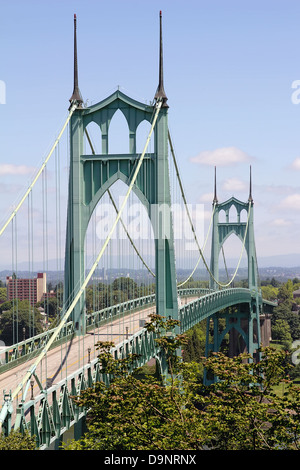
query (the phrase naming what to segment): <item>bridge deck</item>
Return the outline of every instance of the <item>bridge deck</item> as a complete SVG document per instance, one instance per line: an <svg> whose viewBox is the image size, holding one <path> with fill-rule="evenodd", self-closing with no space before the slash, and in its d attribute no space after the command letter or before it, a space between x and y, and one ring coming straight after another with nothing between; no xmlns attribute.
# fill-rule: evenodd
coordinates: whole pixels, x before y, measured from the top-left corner
<svg viewBox="0 0 300 470"><path fill-rule="evenodd" d="M58 400L62 400L65 393L69 396L79 393L84 388L95 381L101 379L97 365L97 357L98 353L96 346L99 341L111 341L116 345L113 354L126 355L131 352L142 353L139 365L143 365L156 354L156 347L151 336L141 326L140 320L147 320L150 314L156 311L155 301L151 303L142 305L122 317L121 322L119 316L113 317L112 321L101 324L84 336L74 336L72 340L50 350L40 364L36 372L43 388L42 392L35 380L32 388L28 387L25 397L20 392L14 401L11 423L15 424L17 414L21 411L26 414L34 409L35 416L40 416L38 423L42 420L41 410L45 410L45 402L48 407L53 405L52 410L48 409L47 413L52 415L52 440L55 439L55 426L60 426L60 432L64 433L64 428L61 423L61 417L54 418L53 414ZM187 289L181 292L181 305L180 309L181 331L186 331L198 322L231 305L251 302L251 293L249 289L229 289L213 292L206 290ZM25 363L17 365L4 372L0 376L0 389L8 393L15 390L36 359L32 358ZM67 412L68 426L78 421L79 415L75 416L73 412ZM67 398L70 409L72 408L71 399ZM20 404L22 399L24 400L21 409ZM73 414L73 418L69 417Z"/></svg>
<svg viewBox="0 0 300 470"><path fill-rule="evenodd" d="M72 339L70 343L59 346L49 351L46 358L43 359L37 371L42 386L46 389L51 386L83 368L88 362L88 360L93 361L97 358L98 353L96 346L99 341L112 341L116 345L123 342L123 340L135 334L141 329L140 320L148 320L151 313L155 313L156 310L155 303L148 307L128 315L120 322L119 317L110 323L99 327L83 336L77 336ZM33 359L17 366L1 374L0 379L0 388L2 393L12 391L17 387L33 363L35 359ZM38 385L34 380L33 395L35 396L40 393ZM195 299L195 296L183 298L182 302L186 304ZM20 392L17 397L13 408L16 409L17 404L22 398L22 393ZM25 401L29 401L31 394L30 386L25 399Z"/></svg>

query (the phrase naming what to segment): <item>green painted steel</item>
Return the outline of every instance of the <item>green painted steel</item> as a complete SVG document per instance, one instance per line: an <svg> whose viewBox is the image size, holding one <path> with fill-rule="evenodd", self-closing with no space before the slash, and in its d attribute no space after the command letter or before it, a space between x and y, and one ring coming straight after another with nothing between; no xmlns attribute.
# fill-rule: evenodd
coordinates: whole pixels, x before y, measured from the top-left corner
<svg viewBox="0 0 300 470"><path fill-rule="evenodd" d="M198 299L187 304L180 308L180 322L181 332L186 332L201 321L206 319L223 309L240 304L249 304L252 299L250 290L241 288L230 288L225 290L214 291L201 297Z"/></svg>
<svg viewBox="0 0 300 470"><path fill-rule="evenodd" d="M15 427L22 431L26 430L32 435L36 436L37 447L42 450L51 447L58 448L64 434L72 427L80 423L86 414L87 410L78 408L71 397L90 386L99 381L109 382L109 378L100 373L100 367L97 358L81 367L81 369L42 391L26 403L20 403L17 413ZM210 318L226 307L237 305L249 305L253 299L253 293L248 289L241 289L233 288L210 292L206 289L186 289L181 291L180 295L200 295L200 297L179 308L180 332L185 332L201 321ZM155 342L155 335L143 328L112 349L112 353L115 358L125 357L129 354L135 354L139 355L133 367L140 367L147 363L150 359L155 358L159 367L163 365L163 357ZM145 305L142 299L137 299L141 305ZM266 302L269 307L270 302Z"/></svg>
<svg viewBox="0 0 300 470"><path fill-rule="evenodd" d="M218 282L219 278L219 256L223 245L230 235L235 234L243 244L245 239L245 248L248 258L248 286L250 290L258 288L258 271L255 246L254 237L254 224L253 219L254 215L253 210L253 201L252 199L245 203L236 199L235 197L231 197L230 199L222 203L216 202L213 218L212 241L210 269L214 277ZM229 212L232 207L236 208L237 217L236 221L229 221ZM243 210L249 215L248 228L246 222L241 222L241 214ZM217 282L211 278L210 281L210 286L213 290L218 288ZM220 214L223 210L225 212L226 222L219 222Z"/></svg>
<svg viewBox="0 0 300 470"><path fill-rule="evenodd" d="M177 289L168 158L168 106L163 84L161 15L160 16L160 60L159 83L155 99L163 101L154 130L154 152L147 154L142 162L138 176L132 189L145 207L152 223L155 241L155 270L156 294L119 304L87 316L85 312L85 299L83 294L74 308L71 322L66 324L57 341L63 341L74 335L85 335L89 329L122 315L144 308L155 302L157 314L180 320L180 325L175 331L185 332L201 321L207 319L207 325L212 320L215 325L213 343L209 343L207 334L206 352L219 351L224 335L234 328L241 334L249 352L253 353L260 345L259 316L265 305L259 288L253 224L253 204L251 189L248 204L233 198L219 205L215 193L212 239L211 270L213 277L209 290ZM69 308L85 280L85 258L84 249L86 233L91 216L101 198L118 179L129 185L131 175L140 156L137 152L136 137L138 127L143 121L152 122L155 106L144 104L134 100L118 90L102 101L84 109L78 86L77 53L74 57L75 70L74 91L71 99L79 105L70 118L70 166L65 255L64 304L65 309ZM79 370L56 384L46 384L44 390L34 372L41 393L27 402L22 401L16 410L15 429L22 431L27 430L36 437L37 448L46 449L52 446L57 448L64 434L73 426L80 425L87 411L77 406L71 398L100 380L109 383L109 377L100 374L100 365L96 359L82 366ZM244 242L248 257L249 289L218 289L218 263L220 251L225 241L233 232ZM134 367L140 367L154 357L163 376L167 374L166 362L162 352L156 345L155 335L143 328L112 349L114 357L125 357L132 353L139 354ZM121 154L109 154L109 139L110 123L118 109L122 112L128 124L129 151ZM11 348L11 355L6 357L4 366L13 366L30 355L38 354L48 340L48 332ZM101 131L101 154L84 155L84 133L91 122L97 123ZM8 434L12 427L12 395L6 392L0 416L3 431ZM183 306L178 307L178 295L195 295L199 297ZM237 211L237 222L229 222L229 211L233 205ZM241 211L250 211L247 225L239 220ZM226 319L226 328L219 334L218 322L221 317ZM226 213L226 223L219 223L219 215L222 210ZM248 325L247 331L241 326L244 319ZM237 312L232 313L229 309L237 306Z"/></svg>
<svg viewBox="0 0 300 470"><path fill-rule="evenodd" d="M0 352L0 374L17 366L37 356L43 349L47 342L54 332L53 328L38 335L16 344L9 346ZM113 305L86 315L86 324L85 329L88 332L113 320L120 316L128 315L137 311L141 311L146 308L155 304L155 294L151 294L146 296L134 299L128 300L119 304ZM75 333L73 321L69 321L65 325L57 339L53 344L52 349L72 339ZM178 289L178 295L182 297L203 295L209 293L209 289Z"/></svg>
<svg viewBox="0 0 300 470"><path fill-rule="evenodd" d="M259 285L258 270L254 236L253 203L251 187L251 172L250 174L250 192L248 202L243 202L233 197L222 203L218 203L216 195L216 185L215 190L212 236L211 255L211 260L210 269L213 276L210 281L210 287L216 290L219 286L219 255L224 244L230 235L234 234L240 239L247 254L248 264L248 283L249 299L244 301L238 300L238 293L239 289L234 289L233 297L236 297L237 302L228 304L225 302L218 312L214 313L207 322L206 345L206 357L211 351L218 352L225 335L233 329L236 329L243 339L247 351L254 357L261 345L260 322L259 317L263 310L263 302ZM233 221L229 220L229 212L233 206L236 210L236 220ZM224 317L226 321L225 329L220 334L219 320ZM213 323L213 339L210 343L209 328L211 320ZM241 215L242 211L246 211L247 215L247 222L241 222ZM239 305L237 310L234 314L228 309L234 305ZM225 211L225 222L220 222L220 212ZM241 321L242 317L246 321L247 325L246 331L241 326ZM244 304L244 308L240 307ZM224 313L223 309L227 309ZM207 377L205 380L208 383Z"/></svg>
<svg viewBox="0 0 300 470"><path fill-rule="evenodd" d="M155 243L156 273L156 294L110 307L89 316L85 316L83 296L75 308L71 324L66 324L66 333L83 335L91 328L121 314L144 308L155 301L157 313L180 320L178 331L185 332L202 320L213 321L216 328L212 345L207 340L206 353L219 350L224 335L234 328L241 334L250 353L254 352L260 345L259 314L263 312L263 302L258 285L253 226L253 210L250 214L247 233L245 223L240 222L240 212L251 206L234 198L222 204L216 204L213 225L211 268L214 278L218 280L218 257L224 241L233 233L244 240L249 262L249 289L216 289L214 284L210 290L198 291L189 289L177 290L172 224L168 159L168 138L167 107L162 107L154 132L155 151L146 157L142 165L140 174L133 189L148 211L156 237ZM143 120L151 121L153 108L135 101L118 91L105 100L89 108L78 108L71 118L71 156L66 247L65 278L65 301L71 301L78 285L84 281L84 239L90 218L99 200L115 181L119 179L128 184L132 169L139 155L136 152L136 129ZM99 373L99 362L95 359L64 380L41 391L40 395L26 403L22 402L17 410L15 428L36 435L37 447L41 449L57 446L65 432L82 421L87 411L77 408L71 397L100 380L110 380ZM154 335L142 329L111 350L115 357L124 357L131 353L139 354L135 367L140 367L154 357L162 375L167 373L165 359L161 350L157 348ZM130 154L112 155L108 152L108 135L110 122L117 109L121 109L128 123L130 147ZM83 137L86 126L93 121L100 126L102 133L102 154L89 156L83 154ZM196 295L200 297L179 308L177 295ZM228 221L228 214L232 204L237 208L238 220L234 223ZM47 339L46 335L34 343L27 349L36 347L40 350ZM11 415L8 411L8 417L3 423L3 428L7 434L11 428ZM219 335L218 323L221 316L227 320L225 330ZM227 221L221 225L218 219L220 210L225 210ZM7 393L4 405L10 410L10 397ZM238 305L238 312L233 315L227 309ZM244 318L248 324L248 332L244 331L241 323ZM16 360L18 355L19 350L15 350ZM153 214L153 208L160 210Z"/></svg>
<svg viewBox="0 0 300 470"><path fill-rule="evenodd" d="M67 231L65 255L65 267L64 298L66 307L71 302L79 286L83 284L85 270L84 261L84 246L85 236L90 218L97 204L112 184L119 180L129 184L133 168L139 156L136 152L136 132L140 123L145 120L150 123L153 116L153 107L135 101L118 90L105 100L88 108L78 108L71 118L70 133L70 161L69 194L67 220ZM133 189L144 205L152 222L155 238L156 298L157 313L178 318L174 245L168 160L168 107L162 107L154 130L154 152L146 156ZM108 139L110 122L118 108L123 113L128 124L129 152L119 155L109 154ZM94 122L100 126L102 138L102 154L89 156L83 154L83 141L84 131L90 122ZM85 334L84 295L74 309L73 317L76 333L81 335Z"/></svg>

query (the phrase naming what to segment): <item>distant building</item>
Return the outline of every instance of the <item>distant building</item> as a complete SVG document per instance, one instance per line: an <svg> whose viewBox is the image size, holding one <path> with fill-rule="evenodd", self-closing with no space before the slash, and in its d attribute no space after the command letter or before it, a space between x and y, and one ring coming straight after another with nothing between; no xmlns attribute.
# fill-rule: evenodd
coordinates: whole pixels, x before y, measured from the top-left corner
<svg viewBox="0 0 300 470"><path fill-rule="evenodd" d="M299 289L293 292L293 298L295 299L300 297L300 289Z"/></svg>
<svg viewBox="0 0 300 470"><path fill-rule="evenodd" d="M47 292L46 273L38 273L36 278L23 279L19 279L12 276L6 276L7 295L7 299L10 300L16 299L23 300L28 300L33 305L42 300L43 297Z"/></svg>
<svg viewBox="0 0 300 470"><path fill-rule="evenodd" d="M43 293L42 299L40 300L44 300L42 301L52 298L57 298L57 295L55 291L53 290L51 290L48 292Z"/></svg>

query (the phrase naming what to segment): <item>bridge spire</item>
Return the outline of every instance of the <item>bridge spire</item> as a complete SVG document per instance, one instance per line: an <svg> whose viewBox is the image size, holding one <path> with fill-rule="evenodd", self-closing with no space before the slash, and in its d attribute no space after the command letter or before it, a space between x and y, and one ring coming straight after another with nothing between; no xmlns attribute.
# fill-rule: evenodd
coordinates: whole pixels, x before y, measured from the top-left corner
<svg viewBox="0 0 300 470"><path fill-rule="evenodd" d="M168 99L165 93L163 81L163 50L162 29L162 11L160 11L160 39L159 60L159 82L157 90L154 98L157 100L158 98L162 98L163 102L162 107L169 107L167 103L166 103Z"/></svg>
<svg viewBox="0 0 300 470"><path fill-rule="evenodd" d="M217 194L216 176L216 165L214 168L214 195L213 204L217 204L218 203Z"/></svg>
<svg viewBox="0 0 300 470"><path fill-rule="evenodd" d="M73 93L70 99L70 103L76 101L78 105L78 107L82 107L83 100L79 89L78 82L78 74L77 53L77 38L76 31L77 27L76 22L76 14L74 14L74 84Z"/></svg>
<svg viewBox="0 0 300 470"><path fill-rule="evenodd" d="M253 203L252 192L252 173L251 164L250 166L250 177L249 192L249 196L248 201L252 203Z"/></svg>

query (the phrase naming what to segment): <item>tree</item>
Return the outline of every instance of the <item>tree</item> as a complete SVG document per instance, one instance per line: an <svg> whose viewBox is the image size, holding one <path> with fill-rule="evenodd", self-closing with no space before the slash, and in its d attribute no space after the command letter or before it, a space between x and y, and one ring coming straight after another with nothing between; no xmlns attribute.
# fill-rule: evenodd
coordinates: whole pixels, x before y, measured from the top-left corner
<svg viewBox="0 0 300 470"><path fill-rule="evenodd" d="M36 441L35 437L31 437L28 433L24 435L18 432L14 431L10 433L8 437L4 437L4 435L0 435L0 450L35 450L36 446Z"/></svg>
<svg viewBox="0 0 300 470"><path fill-rule="evenodd" d="M2 303L6 302L7 298L7 291L6 287L0 287L0 303Z"/></svg>
<svg viewBox="0 0 300 470"><path fill-rule="evenodd" d="M291 334L293 340L296 340L300 338L300 318L298 313L292 311L289 316L287 320L288 323L290 328Z"/></svg>
<svg viewBox="0 0 300 470"><path fill-rule="evenodd" d="M47 315L51 318L53 318L57 316L59 305L58 307L58 302L57 297L49 297L49 298L38 302L36 305L37 309L38 307L42 307Z"/></svg>
<svg viewBox="0 0 300 470"><path fill-rule="evenodd" d="M294 286L291 280L289 279L286 283L280 286L278 290L278 297L279 301L293 300L293 294Z"/></svg>
<svg viewBox="0 0 300 470"><path fill-rule="evenodd" d="M185 362L192 362L194 361L200 363L205 353L205 343L206 321L203 321L192 328L188 331L186 335L187 339L187 343L184 348L183 357Z"/></svg>
<svg viewBox="0 0 300 470"><path fill-rule="evenodd" d="M142 380L129 373L135 363L136 355L123 359L114 359L110 352L111 343L100 343L99 363L103 374L110 374L111 380L109 386L100 381L74 399L77 405L85 406L90 410L87 421L88 431L83 438L64 447L68 450L88 449L109 450L185 450L217 449L228 450L299 449L300 417L300 390L285 379L288 393L281 397L276 396L273 391L273 387L286 377L287 353L268 348L262 351L262 360L256 364L249 355L245 354L230 359L221 353L213 354L208 358L203 360L203 365L219 378L216 383L207 387L201 384L199 377L199 364L181 362L176 354L176 350L186 342L185 336L172 334L176 322L154 315L146 329L155 333L157 342L165 353L169 366L170 379L166 384L150 376Z"/></svg>
<svg viewBox="0 0 300 470"><path fill-rule="evenodd" d="M272 337L274 340L278 340L278 341L291 343L292 342L292 338L289 325L288 322L282 319L277 319L274 324L272 328Z"/></svg>
<svg viewBox="0 0 300 470"><path fill-rule="evenodd" d="M0 313L2 313L6 311L11 309L13 306L13 302L14 301L8 300L6 301L1 304L0 305Z"/></svg>
<svg viewBox="0 0 300 470"><path fill-rule="evenodd" d="M211 440L211 447L226 450L264 450L287 449L294 450L299 449L300 425L300 388L295 386L289 381L285 379L288 353L270 348L262 350L262 360L257 363L252 362L246 363L245 358L250 355L244 354L232 359L223 355L215 354L207 361L206 365L219 379L217 383L208 388L208 394L198 401L206 407L204 415L206 432ZM273 393L273 387L279 384L283 379L286 385L286 392L282 398Z"/></svg>
<svg viewBox="0 0 300 470"><path fill-rule="evenodd" d="M133 299L137 297L138 297L138 288L137 284L133 279L126 277L121 277L114 280L111 287L113 291L120 291L125 292L128 297L128 299Z"/></svg>
<svg viewBox="0 0 300 470"><path fill-rule="evenodd" d="M272 335L275 340L274 334L277 334L276 329L274 330L275 325L278 320L282 320L286 322L289 326L291 336L293 341L299 339L300 335L300 318L298 313L292 311L292 300L287 299L281 302L280 302L278 306L274 308L273 314L271 318L272 330Z"/></svg>
<svg viewBox="0 0 300 470"><path fill-rule="evenodd" d="M278 297L278 288L270 285L266 285L268 286L263 286L261 287L262 293L262 295L264 299L273 301L277 299Z"/></svg>
<svg viewBox="0 0 300 470"><path fill-rule="evenodd" d="M270 282L270 284L274 287L278 287L280 286L280 282L278 281L277 281L273 276Z"/></svg>
<svg viewBox="0 0 300 470"><path fill-rule="evenodd" d="M12 344L17 341L22 341L24 337L27 338L31 336L36 335L42 332L42 317L39 311L35 308L31 306L28 300L20 301L16 299L13 307L13 301L7 302L5 303L9 309L3 312L0 316L0 325L1 339L7 344Z"/></svg>
<svg viewBox="0 0 300 470"><path fill-rule="evenodd" d="M199 449L202 444L202 436L201 424L187 418L194 412L187 407L186 394L182 392L177 377L180 367L180 362L176 354L179 345L185 344L185 340L182 335L172 336L161 334L162 330L173 331L177 321L172 320L162 321L161 317L153 314L151 322L147 326L148 330L156 332L158 344L162 347L166 354L171 376L170 385L164 387L161 382L150 376L142 380L138 379L133 375L129 374L129 370L136 360L136 356L130 356L126 359L113 359L110 353L111 343L100 343L100 353L99 358L102 373L114 375L114 379L108 387L102 382L97 383L94 388L83 392L80 398L75 398L77 404L83 405L91 409L88 420L89 433L78 442L74 441L64 448L69 450L82 449L112 450L147 449Z"/></svg>

